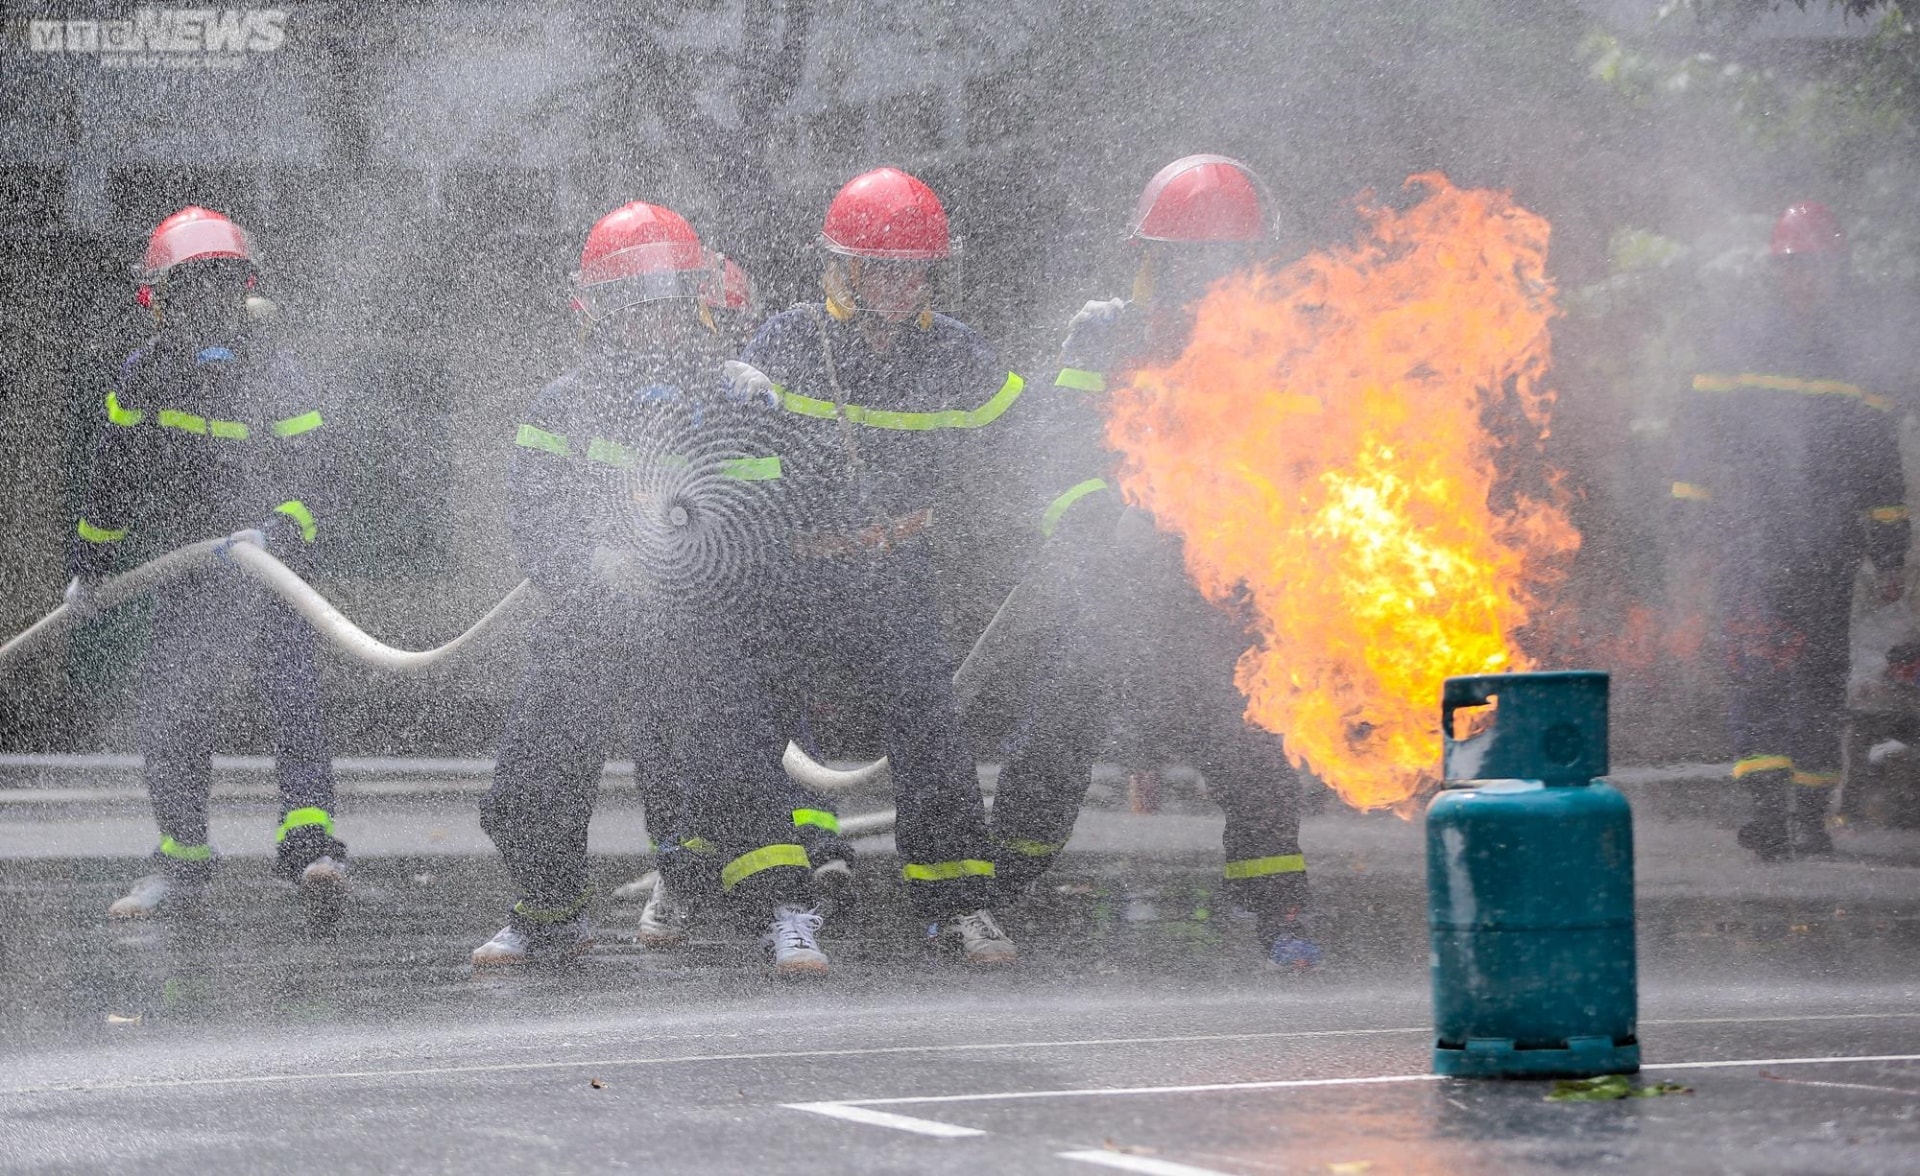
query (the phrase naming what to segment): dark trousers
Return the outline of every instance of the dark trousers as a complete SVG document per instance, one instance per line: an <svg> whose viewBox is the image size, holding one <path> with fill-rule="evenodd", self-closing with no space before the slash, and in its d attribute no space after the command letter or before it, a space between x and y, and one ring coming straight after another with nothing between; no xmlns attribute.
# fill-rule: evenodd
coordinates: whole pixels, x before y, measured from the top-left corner
<svg viewBox="0 0 1920 1176"><path fill-rule="evenodd" d="M921 917L936 919L992 904L994 866L987 849L985 813L975 761L963 737L952 685L954 658L944 638L930 543L920 535L898 541L883 550L854 551L797 561L764 606L725 626L745 638L739 652L741 665L755 669L753 691L741 693L725 720L737 724L738 745L753 748L752 768L769 763L781 782L779 810L792 832L821 860L849 852L837 834L798 815L831 812L823 798L786 780L777 763L789 739L802 738L808 714L826 687L843 676L822 671L825 666L850 668L854 697L835 700L879 717L885 753L890 757L896 814L895 837L911 902Z"/></svg>
<svg viewBox="0 0 1920 1176"><path fill-rule="evenodd" d="M548 599L530 634L528 663L501 741L493 782L481 805L482 826L501 852L521 898L516 911L531 922L558 922L579 913L588 898L587 833L605 763L623 738L633 750L650 824L665 853L662 867L681 878L714 864L741 903L757 906L804 897L807 873L805 853L791 835L779 749L742 737L764 709L755 690L743 688L738 633L693 618L650 614L641 607L583 593Z"/></svg>
<svg viewBox="0 0 1920 1176"><path fill-rule="evenodd" d="M1236 618L1200 597L1165 551L1129 554L1129 546L1087 551L1072 576L1047 580L1062 599L1032 602L1056 620L1039 666L1022 684L1029 724L1001 773L991 822L997 872L1004 886L1023 886L1043 874L1069 838L1114 710L1138 719L1142 735L1162 756L1197 768L1225 814L1225 886L1235 901L1257 913L1264 932L1273 933L1300 914L1307 897L1305 866L1298 843L1300 781L1279 737L1244 721L1245 700L1234 684L1234 664L1252 641Z"/></svg>
<svg viewBox="0 0 1920 1176"><path fill-rule="evenodd" d="M1755 567L1748 575L1725 569L1716 577L1724 650L1728 660L1729 736L1736 762L1735 775L1747 783L1762 816L1786 810L1790 783L1823 790L1837 783L1845 724L1853 568L1832 565L1785 575L1777 566ZM1806 803L1824 809L1828 792L1806 795Z"/></svg>
<svg viewBox="0 0 1920 1176"><path fill-rule="evenodd" d="M145 761L144 775L165 851L198 849L208 843L208 803L222 689L239 670L250 669L268 704L282 811L282 867L297 870L323 854L343 851L330 834L335 792L312 630L286 605L233 569L215 566L157 590L139 688L139 742ZM324 822L306 820L314 812L327 814ZM288 830L289 821L306 822Z"/></svg>

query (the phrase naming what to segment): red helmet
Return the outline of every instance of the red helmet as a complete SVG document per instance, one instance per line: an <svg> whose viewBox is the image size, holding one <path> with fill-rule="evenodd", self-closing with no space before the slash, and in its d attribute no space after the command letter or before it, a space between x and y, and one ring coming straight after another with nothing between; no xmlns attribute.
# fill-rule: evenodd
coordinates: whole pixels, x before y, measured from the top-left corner
<svg viewBox="0 0 1920 1176"><path fill-rule="evenodd" d="M923 182L898 168L882 167L853 178L840 191L829 205L820 239L825 249L848 256L880 260L944 260L950 256L951 246L947 216L938 196Z"/></svg>
<svg viewBox="0 0 1920 1176"><path fill-rule="evenodd" d="M1787 256L1836 253L1846 248L1846 236L1837 218L1827 206L1818 202L1801 202L1788 207L1776 221L1771 234L1770 251L1773 256Z"/></svg>
<svg viewBox="0 0 1920 1176"><path fill-rule="evenodd" d="M1245 164L1225 156L1199 154L1178 159L1161 169L1142 190L1130 230L1132 239L1194 243L1257 241L1265 234L1265 215L1259 181Z"/></svg>
<svg viewBox="0 0 1920 1176"><path fill-rule="evenodd" d="M688 222L677 213L662 206L637 201L628 203L601 218L588 234L574 279L577 289L574 306L596 320L622 309L660 299L703 297L713 286L712 260Z"/></svg>
<svg viewBox="0 0 1920 1176"><path fill-rule="evenodd" d="M188 206L166 217L152 230L141 268L143 281L151 283L173 268L188 261L222 258L252 261L250 241L246 233L223 214L198 206Z"/></svg>

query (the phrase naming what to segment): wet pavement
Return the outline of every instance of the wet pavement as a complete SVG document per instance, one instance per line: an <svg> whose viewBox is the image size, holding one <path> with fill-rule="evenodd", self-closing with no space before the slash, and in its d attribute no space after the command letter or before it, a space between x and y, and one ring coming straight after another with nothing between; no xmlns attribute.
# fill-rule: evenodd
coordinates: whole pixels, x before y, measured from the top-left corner
<svg viewBox="0 0 1920 1176"><path fill-rule="evenodd" d="M439 852L371 853L356 861L357 895L336 934L313 935L262 855L228 858L202 920L110 926L102 911L140 864L72 826L112 828L83 805L7 812L88 851L0 859L0 1166L10 1171L508 1171L1362 1173L1557 1170L1903 1173L1920 1169L1920 875L1905 843L1843 834L1840 858L1764 870L1742 861L1725 830L1704 821L1641 818L1642 1083L1677 1082L1690 1092L1612 1102L1549 1102L1550 1085L1431 1079L1419 827L1396 819L1324 814L1305 829L1327 966L1310 977L1263 974L1250 929L1216 895L1218 822L1210 816L1089 812L1061 869L1006 921L1025 953L1014 970L976 974L928 956L890 884L885 841L870 841L857 910L828 924L834 974L819 984L778 983L763 975L748 938L716 919L686 952L650 953L613 941L638 915L635 905L602 903L603 947L578 966L475 980L465 954L500 924L506 889L497 863L466 845L471 800L389 797L360 801L342 826L359 845L440 827ZM638 855L603 854L596 863L605 892L645 867ZM239 845L256 816L243 797L222 806ZM630 834L638 814L612 803L605 830Z"/></svg>

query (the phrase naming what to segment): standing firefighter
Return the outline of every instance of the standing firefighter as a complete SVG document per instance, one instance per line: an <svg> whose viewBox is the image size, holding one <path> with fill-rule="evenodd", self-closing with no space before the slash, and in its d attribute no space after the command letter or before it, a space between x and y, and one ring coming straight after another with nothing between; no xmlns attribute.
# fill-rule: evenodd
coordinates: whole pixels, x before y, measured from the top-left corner
<svg viewBox="0 0 1920 1176"><path fill-rule="evenodd" d="M959 472L976 447L994 443L1006 425L994 426L1019 398L1023 385L974 331L933 308L937 269L953 255L945 209L928 185L898 169L880 168L850 180L830 203L818 242L825 257L824 302L797 305L768 321L742 358L772 382L763 391L780 412L792 441L783 452L800 524L780 646L790 667L776 699L782 712L774 755L799 728L822 663L851 666L866 710L878 712L891 761L902 871L914 908L929 924L929 939L952 946L969 964L1011 963L1017 952L992 915L994 873L975 761L963 738L952 682L955 661L943 635L940 586L933 565L933 530L960 522ZM797 834L823 860L844 856L833 812L809 795L795 790L790 813Z"/></svg>
<svg viewBox="0 0 1920 1176"><path fill-rule="evenodd" d="M755 773L744 762L738 731L750 729L762 710L756 692L739 688L747 653L727 612L691 606L664 588L657 552L684 532L695 550L707 521L679 492L705 474L742 486L779 479L778 457L736 454L713 461L685 450L722 410L721 343L711 311L720 289L720 266L681 216L663 207L635 201L607 215L588 233L577 278L576 305L585 327L581 364L539 393L518 429L509 493L512 533L525 571L546 598L529 643L530 660L502 741L492 787L482 801L482 826L500 850L519 894L506 926L471 955L478 969L568 958L590 950L587 832L604 765L623 726L631 736L650 818L683 865L712 860L737 911L758 917L777 972L824 972L827 961L813 940L819 917L801 905L809 889L807 857L793 836L777 751L754 745L772 769ZM642 939L659 943L681 934L653 901L642 920Z"/></svg>
<svg viewBox="0 0 1920 1176"><path fill-rule="evenodd" d="M1707 366L1694 375L1676 420L1679 466L1671 489L1697 546L1708 553L1729 672L1729 733L1749 808L1738 841L1765 862L1831 851L1825 816L1838 773L1849 662L1848 632L1854 582L1863 560L1872 562L1882 600L1899 599L1909 529L1894 402L1868 381L1870 351L1846 291L1847 245L1837 218L1821 203L1803 203L1786 209L1771 233L1770 300L1717 339Z"/></svg>
<svg viewBox="0 0 1920 1176"><path fill-rule="evenodd" d="M1280 968L1311 967L1320 956L1302 928L1308 888L1298 841L1298 779L1278 737L1246 723L1233 669L1250 642L1242 617L1206 601L1185 574L1180 543L1121 502L1111 453L1104 448L1100 397L1133 367L1177 358L1191 331L1192 305L1214 280L1251 260L1267 229L1259 183L1245 165L1223 156L1195 155L1173 162L1154 176L1140 197L1130 236L1141 250L1132 299L1089 302L1071 321L1055 386L1067 398L1051 402L1061 414L1041 469L1051 497L1039 524L1047 541L1022 592L1048 618L1040 668L1024 686L1033 720L1000 777L992 824L1001 886L1022 888L1046 870L1069 837L1113 712L1146 711L1144 734L1161 750L1201 771L1227 816L1225 885L1238 904L1254 912L1266 959Z"/></svg>
<svg viewBox="0 0 1920 1176"><path fill-rule="evenodd" d="M258 274L248 234L220 213L189 206L161 221L151 234L141 271L140 300L153 314L158 329L122 366L95 431L90 473L72 550L69 599L84 599L118 559L144 559L195 541L232 532L223 548L250 542L301 569L326 513L327 479L320 460L325 421L293 359L273 346L254 321L270 303L251 296ZM108 912L116 918L142 917L201 896L215 861L207 830L217 706L223 685L242 665L255 668L270 703L281 803L276 862L324 919L336 914L347 883L345 847L333 834L334 787L311 631L289 608L230 565L207 567L157 590L139 685L138 726L145 778L161 837L157 873L142 878Z"/></svg>

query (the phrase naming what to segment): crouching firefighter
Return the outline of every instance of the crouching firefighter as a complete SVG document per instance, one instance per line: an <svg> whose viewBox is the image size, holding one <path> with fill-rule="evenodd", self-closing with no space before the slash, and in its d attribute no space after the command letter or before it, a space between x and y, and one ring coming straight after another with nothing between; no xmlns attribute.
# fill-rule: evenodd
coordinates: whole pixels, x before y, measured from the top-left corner
<svg viewBox="0 0 1920 1176"><path fill-rule="evenodd" d="M1298 838L1299 781L1279 737L1249 724L1234 679L1234 664L1250 643L1244 618L1205 599L1185 574L1180 541L1120 501L1114 456L1105 449L1101 396L1134 366L1177 358L1189 337L1193 304L1214 280L1251 261L1268 232L1261 187L1246 165L1224 157L1200 155L1177 160L1155 175L1140 197L1130 236L1140 255L1132 299L1089 302L1071 321L1049 411L1048 450L1032 465L1042 476L1041 548L1023 591L1042 618L1046 653L1023 684L1030 724L999 777L992 824L997 877L1010 896L1043 874L1068 839L1115 709L1137 722L1150 745L1199 770L1226 816L1224 881L1235 904L1254 913L1267 962L1281 968L1312 967L1320 957L1304 926L1308 884Z"/></svg>
<svg viewBox="0 0 1920 1176"><path fill-rule="evenodd" d="M471 954L476 969L562 960L591 950L587 833L605 763L621 735L629 736L655 836L695 863L714 856L734 909L761 926L777 972L823 972L827 963L813 939L819 918L804 906L809 888L808 860L787 823L784 777L738 771L741 748L728 733L750 728L754 696L737 688L745 651L723 616L683 605L661 586L660 566L646 561L669 527L699 524L663 486L699 459L682 452L720 402L722 348L709 305L719 288L720 268L683 217L664 207L634 201L603 217L587 236L575 282L584 342L579 365L538 394L518 428L508 493L512 534L524 571L546 597L529 642L529 661L501 742L493 784L481 803L482 825L502 854L519 896L505 927ZM746 483L777 476L776 455L730 457L716 476ZM653 902L642 918L643 939L657 943L680 932Z"/></svg>
<svg viewBox="0 0 1920 1176"><path fill-rule="evenodd" d="M880 168L851 179L831 201L818 242L824 261L824 301L797 305L769 320L742 356L769 403L787 424L782 460L799 532L790 540L794 561L787 606L772 612L786 669L777 683L778 728L768 752L776 758L817 699L823 665L852 666L861 711L879 716L891 769L902 874L914 909L928 925L928 939L974 965L1010 964L1017 951L993 915L993 868L975 759L964 740L952 682L955 660L942 628L941 585L932 562L934 530L968 505L954 494L964 460L977 447L995 444L1023 387L977 333L932 307L938 270L953 254L946 213L933 189L900 169ZM834 816L824 801L795 788L788 808L802 843L845 860Z"/></svg>
<svg viewBox="0 0 1920 1176"><path fill-rule="evenodd" d="M162 220L151 235L140 271L139 299L152 313L157 330L121 366L95 428L83 506L71 547L69 600L84 601L110 570L224 533L221 561L157 589L138 685L138 729L147 786L160 836L154 871L109 908L111 918L139 918L194 903L203 895L215 861L207 826L216 715L223 685L241 668L253 669L269 704L281 804L276 866L309 901L309 914L326 922L337 916L347 885L345 845L333 835L335 793L312 630L286 605L225 559L234 544L254 544L301 571L328 515L328 475L322 460L326 423L294 358L274 345L261 325L272 305L254 292L259 274L248 234L222 214L191 205Z"/></svg>
<svg viewBox="0 0 1920 1176"><path fill-rule="evenodd" d="M1910 527L1897 436L1897 404L1873 378L1874 346L1846 287L1848 246L1839 222L1825 206L1809 202L1786 209L1772 232L1766 301L1724 331L1709 349L1710 363L1694 374L1675 419L1677 461L1671 492L1691 546L1706 553L1728 667L1729 734L1747 807L1737 840L1763 862L1831 851L1826 814L1840 771L1849 659L1849 625L1855 580L1863 562L1871 562L1881 600L1899 600Z"/></svg>

